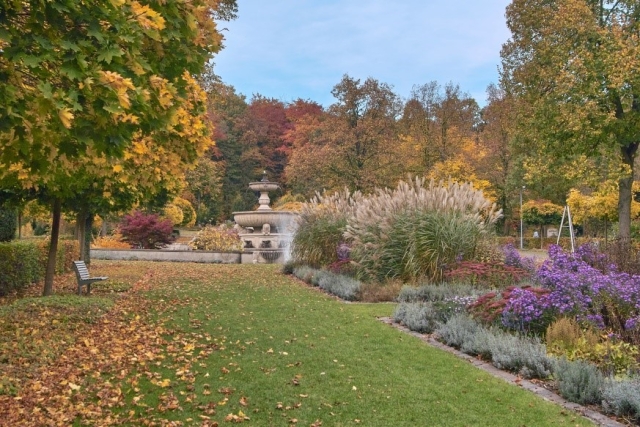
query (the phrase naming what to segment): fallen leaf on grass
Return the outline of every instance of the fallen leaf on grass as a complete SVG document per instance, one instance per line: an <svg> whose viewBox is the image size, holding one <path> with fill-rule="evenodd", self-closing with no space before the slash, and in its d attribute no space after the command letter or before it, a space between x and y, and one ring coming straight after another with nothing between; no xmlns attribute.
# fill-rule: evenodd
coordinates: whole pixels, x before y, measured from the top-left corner
<svg viewBox="0 0 640 427"><path fill-rule="evenodd" d="M242 423L242 422L250 420L250 418L245 415L242 411L239 411L237 415L236 415L232 413L228 414L225 418L225 421L229 422Z"/></svg>

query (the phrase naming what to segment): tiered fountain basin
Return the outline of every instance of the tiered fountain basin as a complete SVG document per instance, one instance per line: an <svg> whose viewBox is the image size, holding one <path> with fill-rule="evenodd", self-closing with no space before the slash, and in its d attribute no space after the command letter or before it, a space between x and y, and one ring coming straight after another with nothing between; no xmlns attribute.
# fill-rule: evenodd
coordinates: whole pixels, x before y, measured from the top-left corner
<svg viewBox="0 0 640 427"><path fill-rule="evenodd" d="M259 205L257 211L249 211L233 212L234 219L239 236L244 243L243 258L244 262L263 263L285 262L289 249L294 231L296 214L288 211L275 211L271 209L268 193L280 188L277 183L268 181L265 171L261 181L249 183L249 188L254 191L260 192Z"/></svg>
<svg viewBox="0 0 640 427"><path fill-rule="evenodd" d="M286 228L290 225L297 215L295 213L286 211L263 210L261 211L251 211L233 212L235 223L244 228L253 227L255 232L261 231L264 224L271 224L271 233L278 232L286 232ZM274 226L278 230L273 230Z"/></svg>
<svg viewBox="0 0 640 427"><path fill-rule="evenodd" d="M239 227L239 236L244 244L243 256L246 260L242 262L267 263L280 263L284 262L292 240L292 227L295 223L296 214L291 212L283 211L262 210L258 211L234 212L234 220Z"/></svg>

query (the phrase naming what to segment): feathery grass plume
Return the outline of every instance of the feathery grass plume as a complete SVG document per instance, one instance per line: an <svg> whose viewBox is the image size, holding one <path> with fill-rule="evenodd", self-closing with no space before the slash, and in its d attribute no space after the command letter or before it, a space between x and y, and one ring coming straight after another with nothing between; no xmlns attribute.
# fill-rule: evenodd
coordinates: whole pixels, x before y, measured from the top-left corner
<svg viewBox="0 0 640 427"><path fill-rule="evenodd" d="M338 192L331 194L317 194L311 201L303 204L299 213L297 230L292 242L292 258L297 262L302 262L315 267L330 265L338 260L337 253L337 248L344 240L343 236L347 222L348 217L352 215L356 205L363 199L360 192L351 193L346 187L342 192Z"/></svg>
<svg viewBox="0 0 640 427"><path fill-rule="evenodd" d="M424 277L434 280L439 279L445 266L453 263L457 259L473 259L477 254L477 249L481 240L491 234L492 226L501 216L502 212L469 183L462 184L451 181L437 184L432 180L427 184L424 178L411 179L400 182L395 189L378 189L374 195L360 199L348 221L344 235L352 245L352 259L358 263L360 276L367 279L399 278L406 281L414 282Z"/></svg>

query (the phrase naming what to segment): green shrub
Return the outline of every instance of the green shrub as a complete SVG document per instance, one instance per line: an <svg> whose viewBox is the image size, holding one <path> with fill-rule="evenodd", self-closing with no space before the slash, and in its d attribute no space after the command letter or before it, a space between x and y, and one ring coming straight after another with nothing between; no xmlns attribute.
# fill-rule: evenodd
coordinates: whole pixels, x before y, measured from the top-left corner
<svg viewBox="0 0 640 427"><path fill-rule="evenodd" d="M557 382L560 395L569 401L581 404L596 404L601 402L604 383L604 376L595 365L580 360L572 361L562 358L557 361L554 368L554 375Z"/></svg>
<svg viewBox="0 0 640 427"><path fill-rule="evenodd" d="M12 240L15 238L17 226L18 225L17 218L16 210L0 207L0 242L7 242Z"/></svg>
<svg viewBox="0 0 640 427"><path fill-rule="evenodd" d="M80 259L79 242L74 239L59 239L56 256L56 265L55 274L63 274L73 271L73 261ZM43 271L42 275L46 267L50 243L50 238L43 239L45 240L40 240L37 245L40 252L40 261Z"/></svg>
<svg viewBox="0 0 640 427"><path fill-rule="evenodd" d="M491 361L494 366L501 369L517 373L526 378L546 378L552 373L553 362L546 354L546 347L536 338L512 335L495 328L485 328L473 319L463 314L453 316L445 323L436 328L435 332L440 339L447 344L458 348L465 353L473 355L479 355Z"/></svg>
<svg viewBox="0 0 640 427"><path fill-rule="evenodd" d="M432 280L440 279L444 268L459 259L473 259L482 240L491 234L492 225L502 215L483 195L481 191L474 190L471 184L461 184L450 182L446 184L431 182L425 187L425 180L417 179L412 182L400 182L396 189L379 190L376 195L360 200L349 218L345 234L352 246L352 259L359 265L361 277L377 280L396 278L409 282L415 282L425 277Z"/></svg>
<svg viewBox="0 0 640 427"><path fill-rule="evenodd" d="M49 239L37 241L17 241L6 243L0 243L0 295L5 295L14 291L21 293L28 285L40 281L44 277L47 261L49 245ZM56 257L56 274L62 274L72 271L73 261L79 259L79 246L77 240L59 240Z"/></svg>
<svg viewBox="0 0 640 427"><path fill-rule="evenodd" d="M43 277L44 271L44 266L42 263L42 254L40 249L34 242L13 242L11 243L0 243L0 295L5 295L13 291L20 292L29 285L38 281Z"/></svg>

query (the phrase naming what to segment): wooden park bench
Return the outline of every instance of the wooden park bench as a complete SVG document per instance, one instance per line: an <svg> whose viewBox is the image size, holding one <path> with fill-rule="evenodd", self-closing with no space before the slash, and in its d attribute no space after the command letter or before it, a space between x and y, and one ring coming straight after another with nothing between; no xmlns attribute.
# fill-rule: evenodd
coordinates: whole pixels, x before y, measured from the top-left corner
<svg viewBox="0 0 640 427"><path fill-rule="evenodd" d="M81 295L82 286L87 286L87 294L90 294L91 286L92 283L100 281L107 280L109 277L90 277L88 269L84 261L74 261L74 267L78 284L78 295Z"/></svg>

